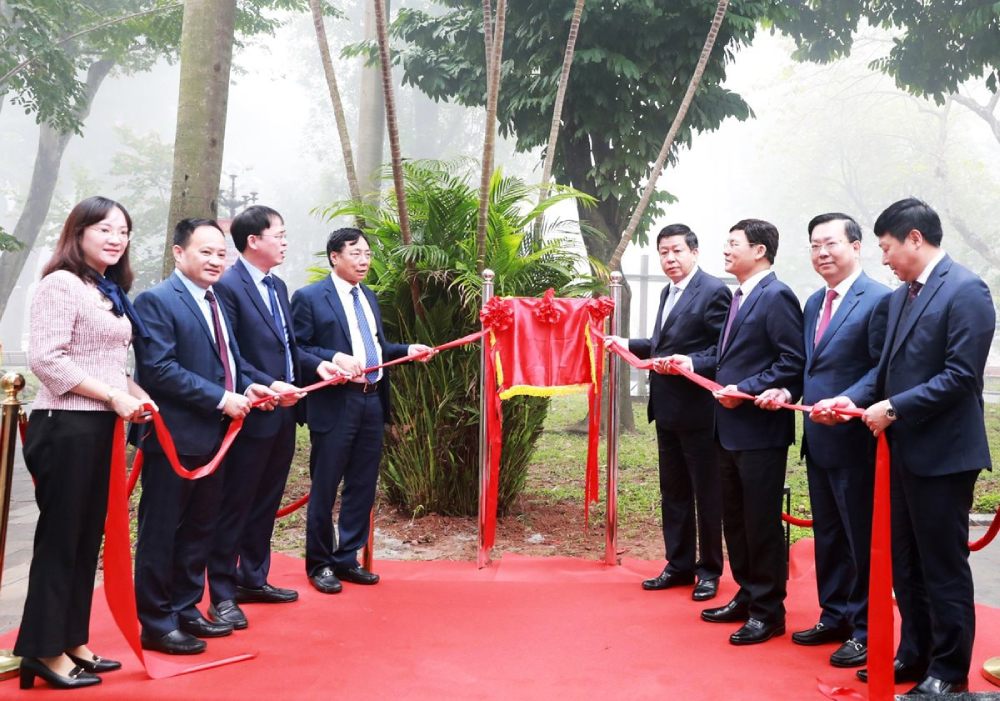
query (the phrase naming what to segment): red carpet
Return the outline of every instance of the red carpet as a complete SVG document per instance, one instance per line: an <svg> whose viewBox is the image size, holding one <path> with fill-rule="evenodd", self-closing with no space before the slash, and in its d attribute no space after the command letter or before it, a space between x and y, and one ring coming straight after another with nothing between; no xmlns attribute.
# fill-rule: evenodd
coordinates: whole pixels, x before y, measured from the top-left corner
<svg viewBox="0 0 1000 701"><path fill-rule="evenodd" d="M702 623L697 617L702 606L689 599L690 589L643 593L638 581L659 572L660 562L626 561L622 567L609 568L597 562L563 558L525 558L509 555L482 572L468 562L376 562L384 581L373 588L345 584L343 593L325 597L307 585L301 560L275 556L271 583L300 590L300 602L286 605L246 605L250 628L227 638L209 641L208 654L187 659L194 663L256 650L255 659L154 682L147 678L112 623L101 591L96 597L91 639L95 651L125 661L124 670L104 676L104 684L72 693L73 698L128 699L252 699L389 698L420 699L661 699L822 700L816 681L862 689L850 670L834 670L826 661L834 646L807 648L792 645L788 635L747 649L730 646L726 638L737 626ZM810 540L795 545L787 605L789 631L812 626L817 616ZM978 632L970 682L972 690L996 690L978 674L984 660L1000 652L1000 608L978 607ZM727 574L717 601L724 604L736 589ZM14 698L18 681L0 682L0 698ZM40 680L30 698L46 697L53 692ZM12 634L0 638L0 647L12 645Z"/></svg>

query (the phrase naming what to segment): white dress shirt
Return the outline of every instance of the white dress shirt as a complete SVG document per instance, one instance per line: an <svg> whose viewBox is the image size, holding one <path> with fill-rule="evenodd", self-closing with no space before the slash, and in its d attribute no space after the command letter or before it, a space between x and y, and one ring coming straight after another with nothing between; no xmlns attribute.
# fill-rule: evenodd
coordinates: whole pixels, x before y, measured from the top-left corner
<svg viewBox="0 0 1000 701"><path fill-rule="evenodd" d="M354 305L354 299L351 290L355 287L331 271L331 278L343 306L349 327L352 350L351 355L358 360L363 367L367 367L365 348L358 323ZM378 336L374 315L363 290L357 284L360 303L375 345L375 349L378 357L378 364L382 364L382 351ZM366 382L365 376L350 379L354 382ZM382 371L378 370L377 381L382 379Z"/></svg>

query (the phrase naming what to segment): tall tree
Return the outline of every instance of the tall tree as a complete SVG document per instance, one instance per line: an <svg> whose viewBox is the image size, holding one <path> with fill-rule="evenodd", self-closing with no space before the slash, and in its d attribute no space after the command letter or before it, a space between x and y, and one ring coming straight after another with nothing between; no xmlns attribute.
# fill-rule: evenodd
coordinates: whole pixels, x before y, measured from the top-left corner
<svg viewBox="0 0 1000 701"><path fill-rule="evenodd" d="M495 150L497 105L499 96L507 1L498 0L496 15L493 21L485 21L484 28L488 33L490 25L494 26L492 39L487 41L488 58L486 111L483 148L481 162L480 198L477 227L476 248L477 271L482 272L485 264L488 220L488 204L493 169ZM488 0L484 5L484 11L488 11Z"/></svg>
<svg viewBox="0 0 1000 701"><path fill-rule="evenodd" d="M377 203L381 188L381 173L384 152L385 116L385 106L381 82L381 73L379 67L363 60L359 80L359 111L357 136L357 175L362 198L371 205ZM377 43L377 32L374 4L364 3L363 34L364 42ZM385 6L387 14L392 4L386 0Z"/></svg>
<svg viewBox="0 0 1000 701"><path fill-rule="evenodd" d="M180 51L180 79L174 153L173 181L167 225L168 232L179 219L193 216L215 218L217 211L224 145L230 74L235 34L236 0L185 0ZM174 264L169 236L165 243L162 269L165 278L173 270Z"/></svg>

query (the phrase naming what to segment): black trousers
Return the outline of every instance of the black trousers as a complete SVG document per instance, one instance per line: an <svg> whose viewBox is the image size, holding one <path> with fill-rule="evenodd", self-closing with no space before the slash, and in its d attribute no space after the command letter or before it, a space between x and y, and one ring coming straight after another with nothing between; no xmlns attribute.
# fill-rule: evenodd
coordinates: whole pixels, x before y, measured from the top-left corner
<svg viewBox="0 0 1000 701"><path fill-rule="evenodd" d="M723 488L723 523L730 565L734 578L740 587L735 599L749 606L749 616L769 623L783 622L785 618L786 576L785 544L781 518L783 490L788 447L742 451L728 451L719 446L718 452Z"/></svg>
<svg viewBox="0 0 1000 701"><path fill-rule="evenodd" d="M196 480L186 480L176 475L161 452L149 452L145 456L141 477L143 489L138 512L138 531L135 560L135 584L138 615L144 632L158 637L177 629L181 619L192 619L201 615L196 607L203 597L206 568L221 499L225 462L213 475ZM192 469L209 461L212 456L182 456L178 457L185 468Z"/></svg>
<svg viewBox="0 0 1000 701"><path fill-rule="evenodd" d="M208 568L210 596L214 603L234 599L237 586L259 588L266 584L270 563L270 547L276 512L280 505L295 448L295 431L294 408L277 408L281 418L280 428L274 435L262 437L241 434L234 443L227 457L221 508Z"/></svg>
<svg viewBox="0 0 1000 701"><path fill-rule="evenodd" d="M21 626L14 650L18 656L51 657L88 642L90 617L96 568L106 515L111 455L116 414L103 411L72 411L39 409L31 412L24 451L26 465L35 482L35 495L39 510L27 594Z"/></svg>
<svg viewBox="0 0 1000 701"><path fill-rule="evenodd" d="M702 580L716 579L721 575L723 566L722 543L722 488L713 429L675 431L656 424L659 458L659 474L662 526L668 571L682 574L695 573Z"/></svg>

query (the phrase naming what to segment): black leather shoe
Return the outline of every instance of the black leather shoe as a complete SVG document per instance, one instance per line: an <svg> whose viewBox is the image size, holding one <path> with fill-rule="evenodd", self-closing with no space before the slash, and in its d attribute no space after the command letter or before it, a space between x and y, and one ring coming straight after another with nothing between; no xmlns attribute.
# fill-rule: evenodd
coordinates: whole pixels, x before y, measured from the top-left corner
<svg viewBox="0 0 1000 701"><path fill-rule="evenodd" d="M207 638L224 637L229 635L233 632L234 627L231 623L225 622L215 622L207 620L202 615L196 618L180 620L180 630L188 634L201 638Z"/></svg>
<svg viewBox="0 0 1000 701"><path fill-rule="evenodd" d="M122 667L121 662L111 659L103 658L93 654L91 659L81 658L69 653L65 654L78 666L88 673L103 673L118 670Z"/></svg>
<svg viewBox="0 0 1000 701"><path fill-rule="evenodd" d="M380 579L379 575L370 572L360 566L350 568L335 568L334 573L340 580L362 585L373 585L378 583Z"/></svg>
<svg viewBox="0 0 1000 701"><path fill-rule="evenodd" d="M747 605L739 603L734 599L724 606L715 608L704 609L701 613L702 620L709 622L721 623L736 622L746 622L749 616Z"/></svg>
<svg viewBox="0 0 1000 701"><path fill-rule="evenodd" d="M342 591L342 584L334 573L332 568L326 567L320 570L316 575L308 577L310 581L315 588L322 593L327 594L334 594Z"/></svg>
<svg viewBox="0 0 1000 701"><path fill-rule="evenodd" d="M663 570L656 578L647 579L642 582L642 588L645 590L661 590L673 587L692 584L695 579L693 573L683 573L668 571L668 567Z"/></svg>
<svg viewBox="0 0 1000 701"><path fill-rule="evenodd" d="M749 618L745 624L738 630L730 636L729 642L734 645L748 645L762 643L774 637L785 634L785 622L769 623L753 618Z"/></svg>
<svg viewBox="0 0 1000 701"><path fill-rule="evenodd" d="M894 677L894 683L912 682L921 681L924 677L926 668L917 666L906 665L896 658L893 663ZM868 669L861 669L856 672L856 676L860 681L868 683Z"/></svg>
<svg viewBox="0 0 1000 701"><path fill-rule="evenodd" d="M33 688L36 676L41 678L55 688L70 689L90 686L101 683L101 678L85 670L80 666L75 666L68 675L64 676L55 672L37 658L23 657L20 662L19 672L21 689L29 689Z"/></svg>
<svg viewBox="0 0 1000 701"><path fill-rule="evenodd" d="M794 632L791 637L793 643L800 645L809 646L835 642L842 642L850 636L850 631L840 627L834 627L828 626L821 622L819 622L811 628L806 630Z"/></svg>
<svg viewBox="0 0 1000 701"><path fill-rule="evenodd" d="M830 657L830 664L835 667L845 668L861 666L867 662L867 644L852 638L842 644Z"/></svg>
<svg viewBox="0 0 1000 701"><path fill-rule="evenodd" d="M213 622L230 624L234 630L242 630L248 628L248 621L244 613L233 600L226 600L209 606L208 613Z"/></svg>
<svg viewBox="0 0 1000 701"><path fill-rule="evenodd" d="M261 588L250 588L237 586L236 590L235 601L238 603L284 603L293 602L298 599L298 592L291 589L275 587L265 583Z"/></svg>
<svg viewBox="0 0 1000 701"><path fill-rule="evenodd" d="M719 581L717 577L712 579L700 579L697 583L692 592L692 599L695 601L704 601L712 599L717 595L718 591Z"/></svg>
<svg viewBox="0 0 1000 701"><path fill-rule="evenodd" d="M916 686L906 692L906 695L924 695L933 696L953 694L964 692L968 690L968 683L967 679L956 682L949 682L929 676L924 679Z"/></svg>
<svg viewBox="0 0 1000 701"><path fill-rule="evenodd" d="M204 652L207 647L205 642L181 630L174 630L158 638L148 636L145 631L141 635L141 645L143 649L175 655L189 655Z"/></svg>

